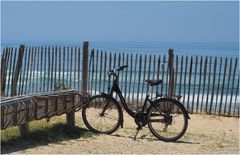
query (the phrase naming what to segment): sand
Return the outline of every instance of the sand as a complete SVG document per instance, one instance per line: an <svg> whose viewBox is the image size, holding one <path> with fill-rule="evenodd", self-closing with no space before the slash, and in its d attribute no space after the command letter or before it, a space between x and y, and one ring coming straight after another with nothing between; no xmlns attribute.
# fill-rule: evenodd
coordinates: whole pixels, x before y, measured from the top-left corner
<svg viewBox="0 0 240 155"><path fill-rule="evenodd" d="M57 143L53 143L39 146L22 150L14 153L29 154L53 154L51 153L60 154L69 154L98 153L135 153L140 154L155 153L159 154L178 153L178 154L187 153L193 154L194 153L204 153L213 154L217 153L226 154L224 153L239 154L239 118L233 118L205 115L190 115L189 125L186 134L180 139L176 142L166 142L160 141L153 137L148 128L145 128L139 132L137 140L135 142L132 138L135 134L136 130L136 126L132 119L125 114L124 115L125 119L124 124L124 128L119 128L114 134L110 135L95 135L89 138L82 138L63 141ZM76 120L80 120L76 124L84 128L87 128L83 124L80 111L76 115Z"/></svg>

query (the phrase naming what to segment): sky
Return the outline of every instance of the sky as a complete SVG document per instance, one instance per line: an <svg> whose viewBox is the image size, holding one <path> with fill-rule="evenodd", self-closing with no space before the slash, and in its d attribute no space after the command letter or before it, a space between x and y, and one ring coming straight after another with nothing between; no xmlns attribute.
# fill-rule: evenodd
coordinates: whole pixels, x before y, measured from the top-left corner
<svg viewBox="0 0 240 155"><path fill-rule="evenodd" d="M81 41L85 40L94 41L166 41L189 42L238 42L239 38L239 2L223 2L219 1L215 2L192 2L188 1L182 2L118 2L82 2L78 1L66 2L61 1L55 2L46 1L38 2L26 2L1 1L1 38L3 42L30 41Z"/></svg>

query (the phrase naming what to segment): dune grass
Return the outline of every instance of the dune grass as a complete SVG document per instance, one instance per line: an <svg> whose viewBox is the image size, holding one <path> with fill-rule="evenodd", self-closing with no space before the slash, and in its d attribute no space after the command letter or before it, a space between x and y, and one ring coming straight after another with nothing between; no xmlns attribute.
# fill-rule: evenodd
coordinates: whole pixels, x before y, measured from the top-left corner
<svg viewBox="0 0 240 155"><path fill-rule="evenodd" d="M61 117L56 117L50 120L49 122L45 120L35 121L31 122L29 125L29 134L27 137L23 138L19 135L19 132L18 127L12 127L5 130L1 131L1 146L4 147L12 147L22 145L36 145L50 143L57 143L64 140L74 139L81 138L85 138L92 137L93 133L86 129L81 128L77 126L68 126L64 117L59 116Z"/></svg>

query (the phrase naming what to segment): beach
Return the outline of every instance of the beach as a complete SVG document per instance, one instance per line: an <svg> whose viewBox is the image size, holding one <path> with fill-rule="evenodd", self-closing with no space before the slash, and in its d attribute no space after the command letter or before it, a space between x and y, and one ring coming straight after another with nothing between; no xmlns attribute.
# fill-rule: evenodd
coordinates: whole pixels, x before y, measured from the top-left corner
<svg viewBox="0 0 240 155"><path fill-rule="evenodd" d="M232 117L225 117L209 115L190 115L189 125L187 131L183 137L176 142L165 142L157 140L150 132L148 128L145 128L139 132L136 142L132 139L136 132L136 125L132 119L124 113L124 127L119 129L111 135L94 135L91 137L86 138L82 137L73 139L65 139L62 141L54 143L45 143L19 144L16 148L16 146L11 147L11 146L3 148L2 153L30 154L68 154L101 153L103 154L108 153L127 153L131 154L134 153L141 154L154 153L161 154L176 153L180 154L187 153L194 154L192 153L211 154L219 153L222 154L239 154L239 119ZM86 128L82 121L81 114L79 111L76 115L76 125L82 128ZM64 120L65 116L63 116L53 118L50 122L56 119Z"/></svg>

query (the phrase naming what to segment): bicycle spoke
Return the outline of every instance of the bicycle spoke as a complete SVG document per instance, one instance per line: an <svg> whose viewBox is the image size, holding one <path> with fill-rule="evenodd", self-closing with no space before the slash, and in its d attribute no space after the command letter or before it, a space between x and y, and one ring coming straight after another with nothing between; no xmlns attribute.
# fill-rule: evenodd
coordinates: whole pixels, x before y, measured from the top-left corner
<svg viewBox="0 0 240 155"><path fill-rule="evenodd" d="M117 106L112 100L107 98L104 96L99 95L99 96L91 100L89 104L91 106L86 107L85 114L84 122L89 129L94 132L101 133L110 133L114 131L118 128L120 124L119 125L120 118L119 120L120 115L119 110Z"/></svg>
<svg viewBox="0 0 240 155"><path fill-rule="evenodd" d="M106 114L105 113L105 117L109 118L110 119L117 120L117 118L113 116Z"/></svg>
<svg viewBox="0 0 240 155"><path fill-rule="evenodd" d="M179 139L185 132L187 127L185 114L182 109L182 108L173 102L177 102L176 101L169 99L165 99L170 101L163 101L158 104L157 109L153 106L149 113L148 118L149 122L148 123L150 131L158 138L165 141L170 141ZM158 115L162 115L162 117L160 116Z"/></svg>

